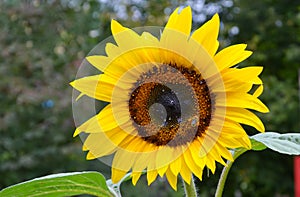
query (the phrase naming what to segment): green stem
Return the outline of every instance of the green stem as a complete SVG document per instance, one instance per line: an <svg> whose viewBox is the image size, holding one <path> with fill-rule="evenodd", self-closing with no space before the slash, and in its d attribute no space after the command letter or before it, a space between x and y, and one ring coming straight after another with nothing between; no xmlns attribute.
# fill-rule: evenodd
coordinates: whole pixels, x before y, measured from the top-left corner
<svg viewBox="0 0 300 197"><path fill-rule="evenodd" d="M218 184L217 189L215 195L215 197L222 197L223 191L228 174L236 158L237 158L245 152L248 150L243 148L241 149L237 149L233 154L233 161L227 161L227 166L224 167L221 174Z"/></svg>
<svg viewBox="0 0 300 197"><path fill-rule="evenodd" d="M189 184L187 183L182 179L184 187L184 189L186 197L197 197L197 193L193 177L192 178L191 183Z"/></svg>

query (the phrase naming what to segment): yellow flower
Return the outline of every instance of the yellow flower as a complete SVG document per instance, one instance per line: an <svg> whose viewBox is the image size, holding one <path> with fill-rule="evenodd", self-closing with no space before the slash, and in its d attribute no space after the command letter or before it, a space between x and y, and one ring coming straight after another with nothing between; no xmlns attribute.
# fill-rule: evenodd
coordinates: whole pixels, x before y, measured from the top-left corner
<svg viewBox="0 0 300 197"><path fill-rule="evenodd" d="M262 67L251 67L241 68L233 67L250 56L252 52L245 50L246 44L233 45L218 52L219 43L217 39L220 25L219 16L215 15L206 23L191 34L192 13L190 6L179 11L178 7L172 14L158 38L147 32L139 34L130 29L124 27L114 20L111 24L112 33L116 44L108 43L105 47L106 55L93 55L86 58L88 62L101 71L102 74L77 79L70 84L81 92L80 96L85 95L108 103L100 112L85 122L76 129L74 136L84 132L88 134L83 146L83 150L88 151L87 159L94 159L113 154L112 169L112 182L118 182L127 172L132 171L132 181L135 185L144 170L146 172L149 186L159 176L165 175L171 186L177 190L177 176L181 176L185 182L190 183L192 174L201 179L203 170L206 165L214 174L216 166L216 161L226 166L224 159L233 160L229 149L241 147L251 148L251 143L246 133L240 124L244 124L252 126L262 133L265 129L259 118L249 110L254 110L265 113L269 110L258 98L263 89L262 82L258 76L262 71ZM253 85L258 87L254 92Z"/></svg>

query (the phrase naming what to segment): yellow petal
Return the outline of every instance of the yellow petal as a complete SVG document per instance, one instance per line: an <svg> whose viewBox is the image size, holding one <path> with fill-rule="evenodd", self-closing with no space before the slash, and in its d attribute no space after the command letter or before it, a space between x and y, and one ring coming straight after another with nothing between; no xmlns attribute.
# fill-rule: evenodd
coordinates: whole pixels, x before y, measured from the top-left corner
<svg viewBox="0 0 300 197"><path fill-rule="evenodd" d="M128 172L133 165L134 162L137 155L131 152L127 152L126 150L121 150L119 149L115 154L112 164L112 167L119 170Z"/></svg>
<svg viewBox="0 0 300 197"><path fill-rule="evenodd" d="M125 124L129 122L130 122L130 117L124 116L126 117L118 117L118 119L116 120L111 104L109 104L101 110L98 117L99 123L100 126L103 131L111 130L115 128Z"/></svg>
<svg viewBox="0 0 300 197"><path fill-rule="evenodd" d="M204 142L204 136L203 138L199 138L197 139L201 142L199 143L202 144L200 148L199 155L200 158L205 158L205 156L206 156L208 152L208 148L203 144Z"/></svg>
<svg viewBox="0 0 300 197"><path fill-rule="evenodd" d="M205 48L210 55L211 56L213 57L217 50L219 46L219 44L218 39L217 41L220 26L220 22L218 14L215 14L212 19L207 22L198 29L192 34L191 38L194 39Z"/></svg>
<svg viewBox="0 0 300 197"><path fill-rule="evenodd" d="M200 153L200 149L202 145L200 143L198 139L194 139L194 141L190 144L189 148L192 156L195 162L199 167L203 169L205 165L205 162L203 158L200 158L199 153Z"/></svg>
<svg viewBox="0 0 300 197"><path fill-rule="evenodd" d="M137 172L140 171L140 172L144 170L148 164L150 162L154 162L150 159L153 159L153 155L150 154L146 152L144 153L142 153L138 155L134 164L132 168L132 170Z"/></svg>
<svg viewBox="0 0 300 197"><path fill-rule="evenodd" d="M242 137L246 135L247 135L244 129L243 128L237 121L229 119L230 118L226 117L225 120L223 128L221 134L223 135L227 135L228 137L233 136L238 137ZM223 116L222 119L224 118ZM230 107L229 109L231 109Z"/></svg>
<svg viewBox="0 0 300 197"><path fill-rule="evenodd" d="M190 35L192 14L191 13L191 7L186 7L178 14L179 8L176 9L171 15L168 22L165 27L161 35L160 40L160 47L168 50L162 50L160 55L163 59L169 63L173 63L179 65L186 65L186 59L187 49L191 49L188 46L188 39Z"/></svg>
<svg viewBox="0 0 300 197"><path fill-rule="evenodd" d="M131 141L131 143L126 143L128 144L123 146L123 147L119 145L119 148L122 147L122 149L119 149L115 155L113 163L112 162L113 167L118 168L125 171L129 171L130 168L133 168L134 164L136 164L136 162L137 158L141 156L144 146L140 146L142 145L139 143L141 140L140 138L136 137L134 137ZM143 166L139 166L138 165L140 173L146 166L143 162ZM131 136L127 136L128 139Z"/></svg>
<svg viewBox="0 0 300 197"><path fill-rule="evenodd" d="M137 136L135 135L127 135L127 136L119 145L120 148L125 149L126 149L127 146L128 148L128 144L132 143L135 139L136 141ZM130 149L129 151L131 151Z"/></svg>
<svg viewBox="0 0 300 197"><path fill-rule="evenodd" d="M121 55L122 51L119 47L114 44L111 43L107 43L105 47L105 51L107 55L110 58L107 58L107 61L112 60L120 55ZM124 54L124 51L123 52Z"/></svg>
<svg viewBox="0 0 300 197"><path fill-rule="evenodd" d="M248 67L239 69L237 68L226 69L222 74L223 79L226 81L226 80L230 81L231 80L245 82L253 84L262 84L262 82L260 78L257 76L262 72L263 68L264 67L256 67L252 66L254 67Z"/></svg>
<svg viewBox="0 0 300 197"><path fill-rule="evenodd" d="M84 151L88 151L88 147L83 144L82 149Z"/></svg>
<svg viewBox="0 0 300 197"><path fill-rule="evenodd" d="M182 168L181 166L180 174L183 179L186 183L190 184L192 176L192 172L191 171L187 165L183 156L181 156L181 162Z"/></svg>
<svg viewBox="0 0 300 197"><path fill-rule="evenodd" d="M257 98L252 95L248 94L240 93L228 92L226 98L226 106L229 107L236 107L252 109L260 112L265 113L269 112L269 109ZM217 102L216 106L220 106L223 104L218 104Z"/></svg>
<svg viewBox="0 0 300 197"><path fill-rule="evenodd" d="M132 168L133 171L143 171L146 167L150 165L155 166L155 162L156 163L154 159L156 156L156 151L154 151L158 148L156 146L145 141L140 139L139 141L135 141L138 143L138 148L136 151L140 153L137 157L135 162ZM133 142L133 141L129 143L132 144ZM131 151L130 149L129 151Z"/></svg>
<svg viewBox="0 0 300 197"><path fill-rule="evenodd" d="M132 175L132 181L133 185L137 185L136 184L140 177L142 173L143 172L132 172L131 177Z"/></svg>
<svg viewBox="0 0 300 197"><path fill-rule="evenodd" d="M174 190L177 191L177 176L174 175L170 169L169 168L166 172L166 177L169 183Z"/></svg>
<svg viewBox="0 0 300 197"><path fill-rule="evenodd" d="M226 48L217 53L214 57L214 59L220 70L231 67L235 65L248 58L252 53L251 51L246 51L245 49L247 45L245 44L240 44L236 45L233 45Z"/></svg>
<svg viewBox="0 0 300 197"><path fill-rule="evenodd" d="M122 26L121 24L114 20L112 20L111 23L111 30L114 38L118 46L123 50L132 49L138 46L142 43L139 35L132 30L128 28Z"/></svg>
<svg viewBox="0 0 300 197"><path fill-rule="evenodd" d="M185 150L187 151L183 153L185 162L191 171L201 180L202 180L202 175L203 169L201 168L195 163L193 158L190 152L190 149L187 149L189 150Z"/></svg>
<svg viewBox="0 0 300 197"><path fill-rule="evenodd" d="M166 166L174 160L173 155L174 150L173 148L168 146L164 146L164 147L157 151L156 163L156 167L158 168L165 169ZM161 170L159 170L159 172L160 176L162 173L160 173Z"/></svg>
<svg viewBox="0 0 300 197"><path fill-rule="evenodd" d="M111 179L113 183L117 183L118 182L126 175L127 171L120 170L115 168L112 168L112 172Z"/></svg>
<svg viewBox="0 0 300 197"><path fill-rule="evenodd" d="M101 71L105 73L106 76L112 78L115 82L119 80L121 76L125 73L135 65L139 64L135 64L135 60L136 59L132 58L132 53L126 53L123 51L118 52L119 48L112 44L108 43L106 46L107 53L113 56L113 57L100 56L98 55L88 56L86 59L95 67Z"/></svg>
<svg viewBox="0 0 300 197"><path fill-rule="evenodd" d="M159 44L159 39L158 41L157 37L153 36L151 33L147 32L143 32L141 36L143 39L144 40L146 40L150 42L148 43Z"/></svg>
<svg viewBox="0 0 300 197"><path fill-rule="evenodd" d="M88 155L88 159L92 159L104 156L111 154L116 150L119 143L127 137L128 137L128 134L124 132L119 128L114 129L105 133L93 133L89 134L89 135L85 141L84 144L83 148L86 150L90 150L89 154Z"/></svg>
<svg viewBox="0 0 300 197"><path fill-rule="evenodd" d="M145 146L150 145L138 137L134 137L130 142L123 146L119 145L120 150L115 154L115 158L119 157L117 158L119 159L114 160L113 165L114 167L123 169L124 170L129 170L131 167L133 172L142 172L146 167L154 159L154 154L147 152L147 147ZM141 159L148 159L143 161ZM129 137L128 135L127 138Z"/></svg>
<svg viewBox="0 0 300 197"><path fill-rule="evenodd" d="M84 131L89 131L89 133L92 133L103 132L100 127L98 119L98 114L94 116L88 120L78 127L77 128L74 133L73 136L74 137L78 135L80 133Z"/></svg>
<svg viewBox="0 0 300 197"><path fill-rule="evenodd" d="M233 161L233 158L231 153L228 149L221 145L217 142L215 147L216 147L219 154L224 158L230 161Z"/></svg>
<svg viewBox="0 0 300 197"><path fill-rule="evenodd" d="M250 140L248 136L243 137L241 140L238 140L243 146L244 147L248 149L249 151L252 147L252 145Z"/></svg>
<svg viewBox="0 0 300 197"><path fill-rule="evenodd" d="M83 131L76 129L78 128L76 128L73 134L73 138L74 137L81 133Z"/></svg>
<svg viewBox="0 0 300 197"><path fill-rule="evenodd" d="M221 134L221 135L218 140L220 144L227 148L231 148L232 149L242 147L249 148L249 145L251 148L251 145L250 140L249 140L247 135L243 138L234 138L233 135L230 137Z"/></svg>
<svg viewBox="0 0 300 197"><path fill-rule="evenodd" d="M229 82L230 83L225 83L226 90L224 91L229 92L242 92L246 93L250 91L253 85L254 84L248 83L244 83L244 84L240 82L231 83ZM240 85L237 85L238 84Z"/></svg>
<svg viewBox="0 0 300 197"><path fill-rule="evenodd" d="M213 174L215 173L216 166L214 158L209 154L207 154L206 159L207 157L206 161L206 165L208 169L210 169Z"/></svg>
<svg viewBox="0 0 300 197"><path fill-rule="evenodd" d="M212 126L209 126L205 134L199 138L197 139L201 140L201 145L202 145L200 149L199 154L200 158L201 158L205 157L214 146L219 136L221 131L217 130ZM213 123L212 124L213 126Z"/></svg>
<svg viewBox="0 0 300 197"><path fill-rule="evenodd" d="M178 8L171 14L163 32L160 40L163 41L169 38L167 37L174 32L174 30L186 35L189 36L191 31L192 17L192 12L190 7L189 6L185 8L179 13L179 8ZM174 42L176 42L175 39Z"/></svg>
<svg viewBox="0 0 300 197"><path fill-rule="evenodd" d="M155 180L158 174L156 170L151 170L153 171L147 171L147 176L148 186Z"/></svg>
<svg viewBox="0 0 300 197"><path fill-rule="evenodd" d="M263 90L263 85L260 85L255 91L253 94L254 97L258 97L262 94Z"/></svg>
<svg viewBox="0 0 300 197"><path fill-rule="evenodd" d="M93 66L99 70L103 72L104 72L107 67L109 64L111 60L109 60L111 59L105 56L95 55L90 56L86 57L86 60Z"/></svg>
<svg viewBox="0 0 300 197"><path fill-rule="evenodd" d="M239 108L228 108L226 114L227 118L237 122L251 126L252 126L261 132L264 132L265 130L264 126L260 119L254 114L248 110L247 109Z"/></svg>
<svg viewBox="0 0 300 197"><path fill-rule="evenodd" d="M219 80L211 81L213 82L209 85L210 87L210 92L212 93L216 93L233 92L241 92L245 93L249 92L252 88L253 84L247 82L234 80L230 78L223 78L223 83Z"/></svg>
<svg viewBox="0 0 300 197"><path fill-rule="evenodd" d="M210 149L206 157L206 164L208 168L213 172L211 173L215 173L216 165L215 161L219 162L220 163L225 166L226 166L226 164L221 156L222 156L227 159L231 159L232 158L230 153L221 143L223 142L221 137L219 137L216 139L211 138L212 137L208 135L207 134L206 138L210 138L213 143L214 141L214 146ZM231 138L231 139L235 140L232 138ZM239 145L238 147L240 147Z"/></svg>
<svg viewBox="0 0 300 197"><path fill-rule="evenodd" d="M130 142L123 145L122 146L123 149L126 149L123 151L126 151L134 153L138 153L143 152L144 147L148 145L147 142L146 142L139 137L137 136L136 136L131 140L130 141ZM130 137L129 135L128 138Z"/></svg>
<svg viewBox="0 0 300 197"><path fill-rule="evenodd" d="M175 176L177 176L181 169L181 157L178 157L177 159L170 163L170 169Z"/></svg>
<svg viewBox="0 0 300 197"><path fill-rule="evenodd" d="M86 157L87 160L92 160L97 158L97 156L96 156L90 151L89 151Z"/></svg>
<svg viewBox="0 0 300 197"><path fill-rule="evenodd" d="M214 148L213 147L209 153L214 160L220 163L225 166L226 166L226 164L223 159L222 159L220 154L215 147Z"/></svg>
<svg viewBox="0 0 300 197"><path fill-rule="evenodd" d="M184 62L181 64L186 66L185 67L189 68L193 66L193 68L191 68L200 72L204 79L212 81L213 80L219 79L219 81L221 81L220 74L218 67L211 56L208 53L204 47L197 42L191 39L187 42L184 41L185 37L181 37L183 41L174 43L174 45L176 44L178 49L174 51L180 54L184 57L190 62L187 63L192 63L192 66ZM178 60L176 58L176 65Z"/></svg>
<svg viewBox="0 0 300 197"><path fill-rule="evenodd" d="M122 88L119 88L115 85L117 81L107 75L103 74L99 75L97 75L86 77L81 78L74 81L69 84L82 93L92 98L108 102L111 102L112 96L113 91L117 89L118 89L118 91L122 92Z"/></svg>
<svg viewBox="0 0 300 197"><path fill-rule="evenodd" d="M167 170L168 168L168 166L163 166L165 167L159 167L161 168L157 169L157 171L160 177L164 177L163 176Z"/></svg>

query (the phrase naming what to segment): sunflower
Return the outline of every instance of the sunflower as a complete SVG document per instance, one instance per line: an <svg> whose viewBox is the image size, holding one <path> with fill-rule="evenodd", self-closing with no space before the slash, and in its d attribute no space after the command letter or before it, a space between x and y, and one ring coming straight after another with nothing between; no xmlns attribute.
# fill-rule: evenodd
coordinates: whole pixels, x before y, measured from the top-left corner
<svg viewBox="0 0 300 197"><path fill-rule="evenodd" d="M99 70L101 74L81 78L71 82L72 86L84 95L108 103L103 109L78 127L73 136L83 132L87 134L83 147L83 151L88 151L87 159L94 159L113 154L112 169L112 181L116 183L127 173L131 171L132 181L135 186L142 173L146 172L149 186L159 176L165 175L170 185L177 190L177 178L179 174L185 182L190 184L193 174L201 180L203 169L206 167L214 173L216 168L216 162L226 165L225 160L234 160L229 150L240 147L251 148L251 143L241 124L253 126L260 132L264 132L264 126L260 119L251 111L268 112L268 108L257 98L263 91L262 81L258 76L262 71L262 67L253 66L239 69L236 65L250 56L252 52L246 50L246 44L239 44L228 47L218 52L219 44L217 39L219 30L220 22L218 14L191 34L192 14L190 6L180 11L178 7L171 15L166 25L157 37L153 36L149 31L145 31L140 34L121 25L113 19L110 26L115 44L107 43L105 47L105 55L91 55L86 58L89 63Z"/></svg>

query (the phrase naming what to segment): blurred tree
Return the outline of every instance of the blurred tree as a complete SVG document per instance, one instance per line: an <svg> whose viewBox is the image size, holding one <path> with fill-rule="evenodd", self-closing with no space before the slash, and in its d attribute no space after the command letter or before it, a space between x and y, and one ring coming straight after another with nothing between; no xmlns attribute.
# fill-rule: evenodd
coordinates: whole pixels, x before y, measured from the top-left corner
<svg viewBox="0 0 300 197"><path fill-rule="evenodd" d="M1 104L0 117L0 131L1 135L0 148L0 174L4 177L0 181L0 188L25 180L39 176L52 173L87 169L90 163L84 162L84 155L81 151L81 144L78 139L72 139L72 133L74 129L71 107L71 89L68 84L74 78L77 69L85 54L97 43L99 38L90 35L94 28L98 30L101 25L100 19L92 15L99 10L100 4L95 1L86 2L78 0L75 5L68 1L51 1L43 3L39 1L0 1L0 24L1 28L0 41L0 74L1 78L0 85L0 100Z"/></svg>

